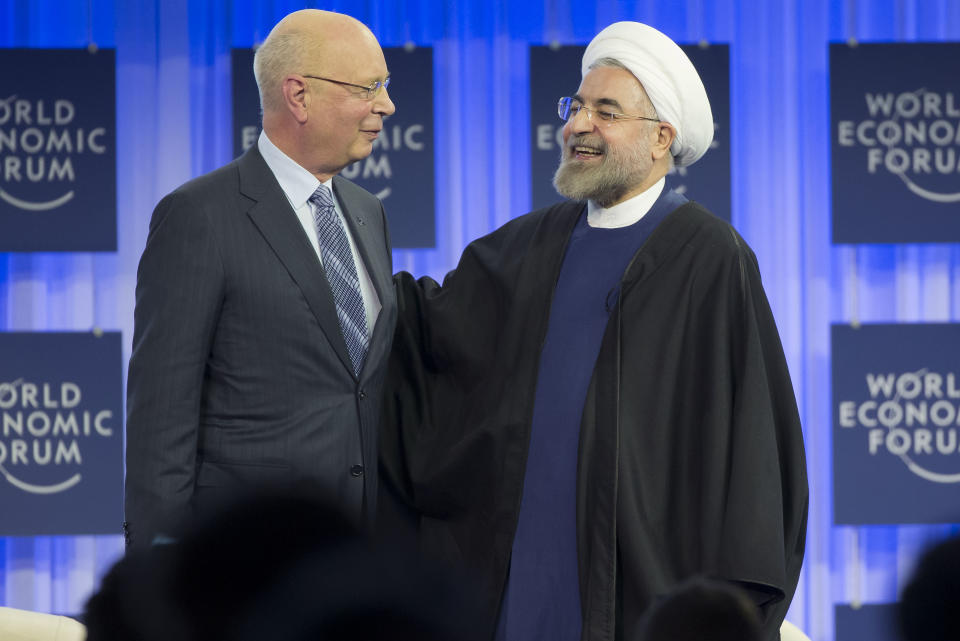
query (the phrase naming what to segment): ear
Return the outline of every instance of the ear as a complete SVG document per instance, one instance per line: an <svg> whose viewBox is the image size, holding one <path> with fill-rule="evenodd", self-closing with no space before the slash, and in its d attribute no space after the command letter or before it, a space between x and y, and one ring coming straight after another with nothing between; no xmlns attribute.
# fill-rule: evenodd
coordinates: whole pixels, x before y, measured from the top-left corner
<svg viewBox="0 0 960 641"><path fill-rule="evenodd" d="M672 125L666 122L661 122L656 125L655 134L656 138L651 148L651 153L654 160L658 160L666 155L670 154L670 149L676 137L676 131Z"/></svg>
<svg viewBox="0 0 960 641"><path fill-rule="evenodd" d="M311 96L307 90L307 86L303 78L293 75L288 75L282 82L281 89L285 106L296 121L301 124L305 123L307 119L307 110Z"/></svg>

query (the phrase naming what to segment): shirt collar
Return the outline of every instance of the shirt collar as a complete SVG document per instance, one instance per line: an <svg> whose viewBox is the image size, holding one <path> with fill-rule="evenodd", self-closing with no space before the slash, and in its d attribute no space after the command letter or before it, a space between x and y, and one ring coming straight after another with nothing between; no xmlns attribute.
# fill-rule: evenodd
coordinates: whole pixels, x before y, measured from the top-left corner
<svg viewBox="0 0 960 641"><path fill-rule="evenodd" d="M321 183L317 178L278 148L268 137L265 131L261 131L258 141L258 148L265 161L277 180L294 209L298 209L303 206ZM332 177L323 183L332 190Z"/></svg>
<svg viewBox="0 0 960 641"><path fill-rule="evenodd" d="M629 226L637 222L648 213L662 192L665 184L665 177L661 177L656 183L642 193L609 208L605 208L600 206L592 200L588 202L588 216L587 221L590 227L601 228L617 228Z"/></svg>

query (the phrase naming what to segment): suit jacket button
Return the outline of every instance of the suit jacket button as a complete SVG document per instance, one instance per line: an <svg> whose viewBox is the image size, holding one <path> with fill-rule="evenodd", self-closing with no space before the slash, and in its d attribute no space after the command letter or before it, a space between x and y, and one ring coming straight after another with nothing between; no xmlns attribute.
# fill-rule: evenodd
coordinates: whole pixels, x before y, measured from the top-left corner
<svg viewBox="0 0 960 641"><path fill-rule="evenodd" d="M366 394L364 390L360 390L359 394L358 392L358 397L360 400L364 400L366 398Z"/></svg>
<svg viewBox="0 0 960 641"><path fill-rule="evenodd" d="M350 474L354 477L358 477L362 476L364 470L362 465L356 464L358 465L353 465L350 469Z"/></svg>

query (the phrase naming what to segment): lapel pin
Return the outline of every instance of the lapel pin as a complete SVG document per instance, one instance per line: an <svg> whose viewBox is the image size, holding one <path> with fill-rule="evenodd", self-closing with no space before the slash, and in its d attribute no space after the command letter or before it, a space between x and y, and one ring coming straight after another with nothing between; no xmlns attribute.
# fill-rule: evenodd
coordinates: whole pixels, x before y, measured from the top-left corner
<svg viewBox="0 0 960 641"><path fill-rule="evenodd" d="M360 217L357 217L356 219L359 225L363 226L365 224L364 220Z"/></svg>

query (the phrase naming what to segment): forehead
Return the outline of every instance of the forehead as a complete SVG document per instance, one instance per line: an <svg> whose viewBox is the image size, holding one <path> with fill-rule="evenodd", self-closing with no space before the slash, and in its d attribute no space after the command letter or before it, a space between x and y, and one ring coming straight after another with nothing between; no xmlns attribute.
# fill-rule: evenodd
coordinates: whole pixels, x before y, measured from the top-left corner
<svg viewBox="0 0 960 641"><path fill-rule="evenodd" d="M588 71L587 75L582 80L577 93L583 101L589 104L604 103L617 103L623 106L632 106L643 103L645 99L645 93L639 81L628 70L612 67L597 67Z"/></svg>
<svg viewBox="0 0 960 641"><path fill-rule="evenodd" d="M335 74L337 79L362 83L383 79L387 74L387 67L383 53L376 40L363 34L347 33L337 37L325 39L320 49L326 73Z"/></svg>

